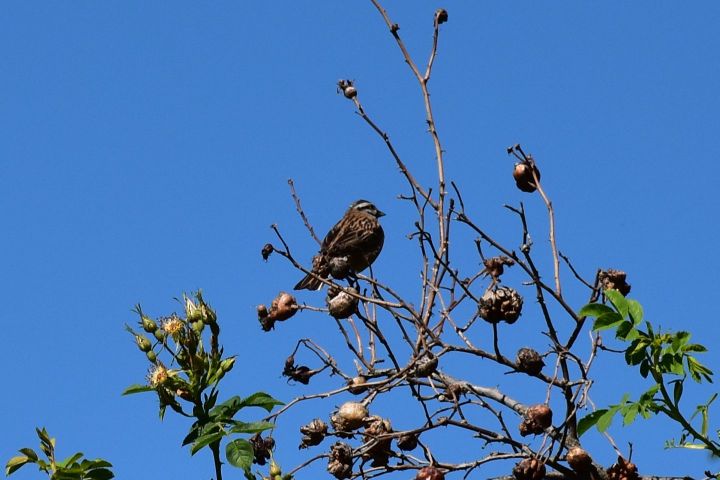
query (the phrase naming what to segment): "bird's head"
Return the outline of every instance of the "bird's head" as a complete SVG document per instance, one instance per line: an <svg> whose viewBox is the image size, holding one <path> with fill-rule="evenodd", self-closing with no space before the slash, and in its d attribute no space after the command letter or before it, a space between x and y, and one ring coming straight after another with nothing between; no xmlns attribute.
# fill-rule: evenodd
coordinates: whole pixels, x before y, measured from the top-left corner
<svg viewBox="0 0 720 480"><path fill-rule="evenodd" d="M359 211L367 213L377 218L381 217L385 215L385 213L381 211L372 203L366 200L361 199L354 202L350 205L349 210Z"/></svg>

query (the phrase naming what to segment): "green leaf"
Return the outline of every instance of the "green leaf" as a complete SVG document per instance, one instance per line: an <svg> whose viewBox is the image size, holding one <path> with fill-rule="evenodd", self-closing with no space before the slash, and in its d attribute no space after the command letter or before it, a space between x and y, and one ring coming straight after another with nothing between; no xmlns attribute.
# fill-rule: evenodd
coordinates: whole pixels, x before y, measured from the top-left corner
<svg viewBox="0 0 720 480"><path fill-rule="evenodd" d="M687 352L695 352L702 353L707 352L707 348L704 346L700 344L690 344L685 346L682 350L682 351Z"/></svg>
<svg viewBox="0 0 720 480"><path fill-rule="evenodd" d="M264 409L268 412L271 412L274 407L278 405L283 405L284 403L280 401L275 399L266 393L262 392L257 392L244 399L240 402L240 408L249 407L253 406L256 407L260 407Z"/></svg>
<svg viewBox="0 0 720 480"><path fill-rule="evenodd" d="M35 462L38 460L38 456L36 452L32 449L30 448L22 448L18 451L28 457L33 461L31 462Z"/></svg>
<svg viewBox="0 0 720 480"><path fill-rule="evenodd" d="M675 334L672 342L671 347L674 352L678 352L682 351L682 347L689 341L690 337L690 333L684 331L680 331Z"/></svg>
<svg viewBox="0 0 720 480"><path fill-rule="evenodd" d="M147 385L138 384L134 384L125 389L122 393L123 396L133 394L145 392L154 391L155 389L154 388Z"/></svg>
<svg viewBox="0 0 720 480"><path fill-rule="evenodd" d="M596 318L604 314L609 313L614 313L613 309L603 304L595 303L589 303L582 307L578 313L579 316L584 317L592 317Z"/></svg>
<svg viewBox="0 0 720 480"><path fill-rule="evenodd" d="M616 405L607 410L603 415L601 415L596 424L598 431L602 433L606 431L610 426L615 415L618 411L620 407Z"/></svg>
<svg viewBox="0 0 720 480"><path fill-rule="evenodd" d="M577 428L577 433L578 437L582 435L593 426L597 423L601 416L607 412L607 409L600 409L587 415L578 421Z"/></svg>
<svg viewBox="0 0 720 480"><path fill-rule="evenodd" d="M235 425L231 428L230 432L235 433L257 433L272 429L276 426L272 423L263 421L252 422L248 423L236 421L232 423Z"/></svg>
<svg viewBox="0 0 720 480"><path fill-rule="evenodd" d="M79 452L78 452L73 455L65 459L57 464L58 466L63 467L68 467L78 460L83 457L83 453Z"/></svg>
<svg viewBox="0 0 720 480"><path fill-rule="evenodd" d="M673 388L673 399L675 407L678 407L681 398L683 393L683 379L679 379L672 382L670 383L674 383Z"/></svg>
<svg viewBox="0 0 720 480"><path fill-rule="evenodd" d="M5 471L5 475L8 476L23 466L28 463L35 463L32 459L27 456L17 456L11 458L6 465Z"/></svg>
<svg viewBox="0 0 720 480"><path fill-rule="evenodd" d="M632 322L626 320L621 323L617 328L616 334L616 338L623 340L633 340L638 337L637 331L634 327Z"/></svg>
<svg viewBox="0 0 720 480"><path fill-rule="evenodd" d="M609 289L604 292L606 297L609 299L619 314L624 318L628 317L629 313L629 306L628 301L621 293L613 289Z"/></svg>
<svg viewBox="0 0 720 480"><path fill-rule="evenodd" d="M650 366L648 361L649 360L645 359L640 363L640 373L643 378L647 378L649 371Z"/></svg>
<svg viewBox="0 0 720 480"><path fill-rule="evenodd" d="M641 304L635 300L629 299L627 300L628 306L629 314L635 326L639 325L642 322L644 314L643 309Z"/></svg>
<svg viewBox="0 0 720 480"><path fill-rule="evenodd" d="M600 315L595 321L593 325L593 330L603 330L615 327L616 326L623 322L623 317L619 314L615 312L611 312Z"/></svg>
<svg viewBox="0 0 720 480"><path fill-rule="evenodd" d="M206 446L210 444L218 441L222 439L226 435L226 431L220 431L201 436L194 442L191 448L191 455L193 455Z"/></svg>
<svg viewBox="0 0 720 480"><path fill-rule="evenodd" d="M639 406L636 402L622 409L623 419L623 425L625 426L629 425L633 423L639 411Z"/></svg>
<svg viewBox="0 0 720 480"><path fill-rule="evenodd" d="M83 478L90 480L109 480L114 478L114 474L110 470L106 468L99 468L90 471L85 474Z"/></svg>
<svg viewBox="0 0 720 480"><path fill-rule="evenodd" d="M246 440L240 438L228 443L226 447L226 456L229 464L242 469L250 469L254 456L253 446Z"/></svg>

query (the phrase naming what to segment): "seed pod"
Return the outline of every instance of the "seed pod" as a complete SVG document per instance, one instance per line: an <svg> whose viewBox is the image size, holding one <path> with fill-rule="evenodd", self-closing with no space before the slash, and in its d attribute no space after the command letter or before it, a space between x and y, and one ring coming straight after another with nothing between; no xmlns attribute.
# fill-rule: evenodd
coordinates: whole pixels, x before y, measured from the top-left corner
<svg viewBox="0 0 720 480"><path fill-rule="evenodd" d="M158 330L156 329L158 328L156 322L151 319L150 318L143 315L141 318L141 324L143 329L148 333L153 333Z"/></svg>
<svg viewBox="0 0 720 480"><path fill-rule="evenodd" d="M273 253L274 249L273 245L269 243L268 243L263 246L261 253L263 260L267 261L270 255Z"/></svg>
<svg viewBox="0 0 720 480"><path fill-rule="evenodd" d="M484 267L484 273L485 273L495 279L499 279L499 278L504 272L504 266L513 266L515 262L510 258L506 256L499 256L486 259L483 261Z"/></svg>
<svg viewBox="0 0 720 480"><path fill-rule="evenodd" d="M440 470L433 466L427 466L420 469L416 475L415 480L444 480L445 478L444 473Z"/></svg>
<svg viewBox="0 0 720 480"><path fill-rule="evenodd" d="M334 318L339 319L347 318L354 314L357 310L358 300L356 296L358 292L355 288L347 287L341 290L332 288L328 289L328 294L326 298L326 302L330 313Z"/></svg>
<svg viewBox="0 0 720 480"><path fill-rule="evenodd" d="M338 432L350 432L359 428L363 425L365 419L368 415L368 410L362 403L354 402L345 402L331 417L331 423L334 429Z"/></svg>
<svg viewBox="0 0 720 480"><path fill-rule="evenodd" d="M348 383L348 391L354 395L358 395L364 393L369 388L365 385L367 381L364 376L359 375L351 379Z"/></svg>
<svg viewBox="0 0 720 480"><path fill-rule="evenodd" d="M305 448L318 445L323 441L327 433L328 428L326 423L318 418L300 428L300 431L303 435L299 448Z"/></svg>
<svg viewBox="0 0 720 480"><path fill-rule="evenodd" d="M534 170L538 180L540 179L540 173L533 161L532 165L528 162L521 162L514 165L513 176L517 186L522 192L533 193L537 188L533 174L533 170Z"/></svg>
<svg viewBox="0 0 720 480"><path fill-rule="evenodd" d="M249 441L253 448L254 456L253 463L260 465L265 465L267 461L271 456L271 451L274 447L275 441L270 437L263 439L259 432L249 439Z"/></svg>
<svg viewBox="0 0 720 480"><path fill-rule="evenodd" d="M510 324L514 323L519 317L521 313L523 304L523 298L517 291L509 287L502 287L491 290L487 290L478 303L479 315L485 320L491 323L497 323L503 320Z"/></svg>
<svg viewBox="0 0 720 480"><path fill-rule="evenodd" d="M405 433L400 436L397 441L397 445L401 450L406 451L410 451L415 449L418 444L419 434L409 433Z"/></svg>
<svg viewBox="0 0 720 480"><path fill-rule="evenodd" d="M352 475L352 448L347 443L337 442L331 448L329 462L327 468L328 472L332 474L336 478L340 480L348 478Z"/></svg>
<svg viewBox="0 0 720 480"><path fill-rule="evenodd" d="M135 335L135 340L138 347L142 352L148 352L151 350L152 346L150 340L144 336L137 334L139 335Z"/></svg>
<svg viewBox="0 0 720 480"><path fill-rule="evenodd" d="M527 458L516 464L513 470L513 476L518 480L542 480L546 474L546 469L544 463L540 460L536 458Z"/></svg>
<svg viewBox="0 0 720 480"><path fill-rule="evenodd" d="M583 449L579 447L574 447L569 450L567 454L566 459L568 463L572 469L579 473L587 473L591 470L592 464L592 459L587 452Z"/></svg>
<svg viewBox="0 0 720 480"><path fill-rule="evenodd" d="M518 350L516 360L517 370L528 374L529 375L538 375L542 370L545 364L540 354L536 351L530 348L525 347Z"/></svg>
<svg viewBox="0 0 720 480"><path fill-rule="evenodd" d="M552 411L546 404L539 404L528 408L524 414L524 418L519 427L520 433L522 436L526 436L530 434L541 434L546 429L552 425Z"/></svg>

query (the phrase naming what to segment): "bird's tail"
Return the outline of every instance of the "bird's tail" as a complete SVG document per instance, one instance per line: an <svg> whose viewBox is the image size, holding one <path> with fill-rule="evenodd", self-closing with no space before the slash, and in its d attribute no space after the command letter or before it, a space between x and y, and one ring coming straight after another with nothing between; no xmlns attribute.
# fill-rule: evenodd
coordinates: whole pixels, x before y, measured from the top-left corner
<svg viewBox="0 0 720 480"><path fill-rule="evenodd" d="M308 274L294 286L294 290L304 290L302 289L311 290L320 290L323 284L317 277L312 274Z"/></svg>

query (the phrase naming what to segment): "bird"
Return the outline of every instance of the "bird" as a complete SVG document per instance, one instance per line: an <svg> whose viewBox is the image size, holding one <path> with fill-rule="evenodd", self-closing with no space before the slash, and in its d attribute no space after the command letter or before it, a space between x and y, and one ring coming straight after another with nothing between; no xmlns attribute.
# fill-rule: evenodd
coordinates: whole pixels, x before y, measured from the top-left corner
<svg viewBox="0 0 720 480"><path fill-rule="evenodd" d="M384 232L378 220L385 214L369 201L360 199L353 202L340 220L332 227L323 240L320 250L314 257L311 272L295 285L294 290L319 290L323 284L318 277L326 279L330 276L341 279L346 277L350 271L357 273L369 267L375 260L381 252L384 241Z"/></svg>

